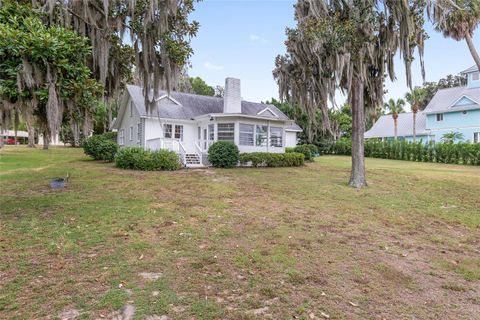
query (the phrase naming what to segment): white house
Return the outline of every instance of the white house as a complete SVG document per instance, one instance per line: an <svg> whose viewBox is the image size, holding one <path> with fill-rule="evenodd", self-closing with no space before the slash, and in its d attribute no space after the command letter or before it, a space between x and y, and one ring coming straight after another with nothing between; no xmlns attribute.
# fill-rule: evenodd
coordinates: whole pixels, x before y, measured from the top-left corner
<svg viewBox="0 0 480 320"><path fill-rule="evenodd" d="M177 152L185 165L191 167L208 165L207 158L209 146L216 141L230 141L235 143L241 152L285 152L285 147L294 147L297 143L297 134L303 130L277 108L272 105L245 101L241 100L240 79L227 78L225 84L224 98L197 95L178 92L165 93L156 100L156 108L148 114L145 107L144 98L141 87L128 85L122 100L118 115L111 128L118 130L118 145L123 146L140 146L146 149L167 149Z"/></svg>

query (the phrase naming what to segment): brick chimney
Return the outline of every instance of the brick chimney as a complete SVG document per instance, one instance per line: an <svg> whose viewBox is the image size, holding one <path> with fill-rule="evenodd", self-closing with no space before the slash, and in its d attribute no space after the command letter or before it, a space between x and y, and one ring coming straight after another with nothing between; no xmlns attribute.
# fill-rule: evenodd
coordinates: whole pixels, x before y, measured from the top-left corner
<svg viewBox="0 0 480 320"><path fill-rule="evenodd" d="M232 78L226 78L225 82L224 99L224 104L223 113L241 113L241 98L240 79Z"/></svg>

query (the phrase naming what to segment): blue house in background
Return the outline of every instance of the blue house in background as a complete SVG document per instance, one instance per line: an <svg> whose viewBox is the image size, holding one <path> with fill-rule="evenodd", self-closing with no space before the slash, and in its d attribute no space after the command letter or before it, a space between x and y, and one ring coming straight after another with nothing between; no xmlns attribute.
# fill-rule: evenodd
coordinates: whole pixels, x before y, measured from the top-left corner
<svg viewBox="0 0 480 320"><path fill-rule="evenodd" d="M416 137L417 141L430 142L437 142L441 141L443 134L451 132L458 132L462 134L464 141L468 141L476 143L480 143L480 73L476 65L462 72L467 76L467 85L463 87L448 88L439 90L435 95L427 106L424 111L417 113L416 130ZM371 138L394 139L394 122L391 115L383 115L365 134L366 139ZM413 141L413 113L400 113L398 120L398 139Z"/></svg>

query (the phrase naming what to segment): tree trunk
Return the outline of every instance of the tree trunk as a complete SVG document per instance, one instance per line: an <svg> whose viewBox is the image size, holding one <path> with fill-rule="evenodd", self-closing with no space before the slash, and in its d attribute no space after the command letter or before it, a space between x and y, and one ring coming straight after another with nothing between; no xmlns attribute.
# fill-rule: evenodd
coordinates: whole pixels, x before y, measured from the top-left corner
<svg viewBox="0 0 480 320"><path fill-rule="evenodd" d="M469 49L474 60L477 65L477 66L480 71L480 57L474 45L473 40L471 35L467 32L465 36L466 41Z"/></svg>
<svg viewBox="0 0 480 320"><path fill-rule="evenodd" d="M414 110L413 115L413 141L415 144L416 140L416 113Z"/></svg>
<svg viewBox="0 0 480 320"><path fill-rule="evenodd" d="M4 133L3 126L0 125L0 148L3 148L4 146L4 136L3 138Z"/></svg>
<svg viewBox="0 0 480 320"><path fill-rule="evenodd" d="M47 131L48 130L44 130L43 137L43 148L44 150L48 150L49 148L50 138L50 136Z"/></svg>
<svg viewBox="0 0 480 320"><path fill-rule="evenodd" d="M364 89L364 84L358 79L354 79L352 91L352 164L351 175L349 185L356 188L361 188L367 186L365 175L364 142L365 122Z"/></svg>
<svg viewBox="0 0 480 320"><path fill-rule="evenodd" d="M32 125L31 116L27 115L25 121L26 119L26 123L28 134L28 147L31 148L35 148L35 140L34 129Z"/></svg>
<svg viewBox="0 0 480 320"><path fill-rule="evenodd" d="M397 120L398 119L394 118L394 139L397 140L398 124Z"/></svg>

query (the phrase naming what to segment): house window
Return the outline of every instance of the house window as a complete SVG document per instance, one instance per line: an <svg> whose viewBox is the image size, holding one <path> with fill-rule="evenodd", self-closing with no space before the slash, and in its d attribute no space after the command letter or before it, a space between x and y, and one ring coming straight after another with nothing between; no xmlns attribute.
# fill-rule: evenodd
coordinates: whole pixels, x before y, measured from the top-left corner
<svg viewBox="0 0 480 320"><path fill-rule="evenodd" d="M164 138L172 138L172 125L170 124L164 124L163 129L164 127Z"/></svg>
<svg viewBox="0 0 480 320"><path fill-rule="evenodd" d="M436 120L439 121L443 121L443 114L436 114Z"/></svg>
<svg viewBox="0 0 480 320"><path fill-rule="evenodd" d="M141 140L141 123L138 123L137 126L137 142L139 142L140 144Z"/></svg>
<svg viewBox="0 0 480 320"><path fill-rule="evenodd" d="M255 145L257 146L261 146L263 147L267 145L267 136L268 126L264 125L257 125L256 128L256 134Z"/></svg>
<svg viewBox="0 0 480 320"><path fill-rule="evenodd" d="M133 141L134 131L133 126L131 126L130 129L129 140L132 141Z"/></svg>
<svg viewBox="0 0 480 320"><path fill-rule="evenodd" d="M219 123L217 126L217 131L218 137L216 138L220 141L229 141L234 142L234 130L235 124L233 123Z"/></svg>
<svg viewBox="0 0 480 320"><path fill-rule="evenodd" d="M270 146L275 147L282 147L283 143L283 129L280 127L270 127Z"/></svg>
<svg viewBox="0 0 480 320"><path fill-rule="evenodd" d="M254 144L254 125L240 123L239 130L240 128L240 137L239 141L240 145L249 146L253 146Z"/></svg>
<svg viewBox="0 0 480 320"><path fill-rule="evenodd" d="M119 143L120 145L124 145L124 129L121 129L119 133Z"/></svg>
<svg viewBox="0 0 480 320"><path fill-rule="evenodd" d="M209 124L208 127L208 131L209 141L214 141L214 134L215 136L214 128L214 124Z"/></svg>
<svg viewBox="0 0 480 320"><path fill-rule="evenodd" d="M198 133L197 131L198 139L199 140L201 140L201 127L197 127L198 131L197 129Z"/></svg>
<svg viewBox="0 0 480 320"><path fill-rule="evenodd" d="M480 72L474 72L472 75L472 80L476 81L480 80Z"/></svg>
<svg viewBox="0 0 480 320"><path fill-rule="evenodd" d="M474 132L473 137L474 137L473 141L475 142L473 143L480 143L480 132Z"/></svg>
<svg viewBox="0 0 480 320"><path fill-rule="evenodd" d="M133 115L133 102L131 102L130 105L130 117L134 116Z"/></svg>
<svg viewBox="0 0 480 320"><path fill-rule="evenodd" d="M178 140L183 141L183 125L175 125L175 139L180 139Z"/></svg>

